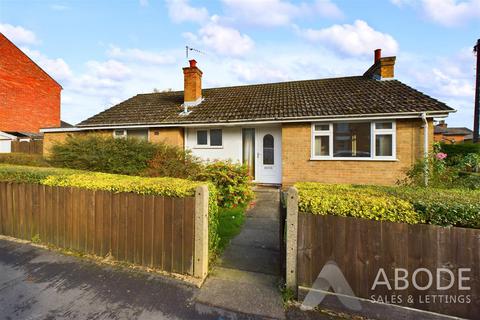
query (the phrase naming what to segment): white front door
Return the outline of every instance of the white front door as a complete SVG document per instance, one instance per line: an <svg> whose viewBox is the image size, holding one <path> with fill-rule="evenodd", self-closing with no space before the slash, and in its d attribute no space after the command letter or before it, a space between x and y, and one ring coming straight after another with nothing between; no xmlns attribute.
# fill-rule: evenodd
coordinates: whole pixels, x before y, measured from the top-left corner
<svg viewBox="0 0 480 320"><path fill-rule="evenodd" d="M281 144L281 127L273 127L271 128L257 128L256 133L256 170L255 179L257 183L277 184L281 184L282 180Z"/></svg>

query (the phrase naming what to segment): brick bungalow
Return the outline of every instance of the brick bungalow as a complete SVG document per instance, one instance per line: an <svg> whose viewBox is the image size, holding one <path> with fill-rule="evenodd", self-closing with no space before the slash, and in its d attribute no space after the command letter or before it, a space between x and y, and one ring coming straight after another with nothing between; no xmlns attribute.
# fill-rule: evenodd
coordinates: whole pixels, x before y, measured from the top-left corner
<svg viewBox="0 0 480 320"><path fill-rule="evenodd" d="M433 140L433 118L445 118L454 109L394 79L395 57L381 57L381 51L376 49L374 63L364 75L348 77L202 89L202 72L197 66L195 60L191 60L189 67L183 68L184 78L184 91L143 94L139 94L68 129L44 129L46 155L52 143L64 139L68 133L82 133L95 132L110 135L117 138L136 137L154 142L162 141L189 149L196 155L207 160L228 159L249 164L256 183L291 185L297 181L316 181L328 183L394 184L416 160L423 156L423 152L431 147Z"/></svg>

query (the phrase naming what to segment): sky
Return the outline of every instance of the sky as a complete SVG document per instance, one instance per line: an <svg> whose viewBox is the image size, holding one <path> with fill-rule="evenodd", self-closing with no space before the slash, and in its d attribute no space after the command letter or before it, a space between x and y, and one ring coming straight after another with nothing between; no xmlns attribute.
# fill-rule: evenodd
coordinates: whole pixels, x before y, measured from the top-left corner
<svg viewBox="0 0 480 320"><path fill-rule="evenodd" d="M301 0L220 0L216 1L172 0L30 0L0 0L0 31L5 35L62 85L62 120L75 124L136 94L164 90L183 90L183 74L181 68L188 65L185 49L187 45L199 51L190 51L189 58L194 58L203 72L203 88L233 85L360 75L372 65L374 49L381 48L384 56L395 55L397 59L395 70L397 79L459 110L447 119L450 126L473 126L473 111L475 80L475 59L473 47L480 36L480 0Z"/></svg>

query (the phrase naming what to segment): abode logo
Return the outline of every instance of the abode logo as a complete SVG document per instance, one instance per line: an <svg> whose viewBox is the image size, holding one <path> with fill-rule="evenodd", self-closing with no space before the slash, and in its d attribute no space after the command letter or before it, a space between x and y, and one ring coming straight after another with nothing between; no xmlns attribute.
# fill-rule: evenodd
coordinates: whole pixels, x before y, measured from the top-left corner
<svg viewBox="0 0 480 320"><path fill-rule="evenodd" d="M316 279L301 305L301 310L309 310L313 309L321 303L325 298L330 288L332 288L333 292L337 294L340 301L345 307L351 310L357 311L361 310L361 305L359 301L355 296L352 289L346 279L344 275L338 266L334 261L328 261L324 266Z"/></svg>
<svg viewBox="0 0 480 320"><path fill-rule="evenodd" d="M471 303L472 299L470 292L471 288L470 281L471 268L457 268L453 270L446 268L437 268L433 271L426 268L418 268L410 272L404 268L395 268L389 277L383 267L379 269L370 288L371 295L367 297L357 298L346 278L337 264L333 261L328 261L324 266L309 290L301 306L301 310L311 310L320 305L327 295L335 295L346 308L353 311L358 311L362 309L361 300L367 300L384 303L403 305L415 304L446 303L456 304ZM374 294L381 291L382 295ZM416 292L409 295L412 291Z"/></svg>

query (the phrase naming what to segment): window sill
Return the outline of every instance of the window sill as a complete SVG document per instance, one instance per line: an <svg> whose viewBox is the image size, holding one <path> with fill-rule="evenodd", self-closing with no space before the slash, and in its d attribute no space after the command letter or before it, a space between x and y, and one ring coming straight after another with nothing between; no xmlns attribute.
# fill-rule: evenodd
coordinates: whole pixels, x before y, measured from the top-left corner
<svg viewBox="0 0 480 320"><path fill-rule="evenodd" d="M225 147L221 146L194 146L193 149L222 149Z"/></svg>
<svg viewBox="0 0 480 320"><path fill-rule="evenodd" d="M316 158L312 157L311 156L310 161L365 161L384 162L397 162L401 160L394 158L350 158L346 157L338 158L329 157L323 158Z"/></svg>

